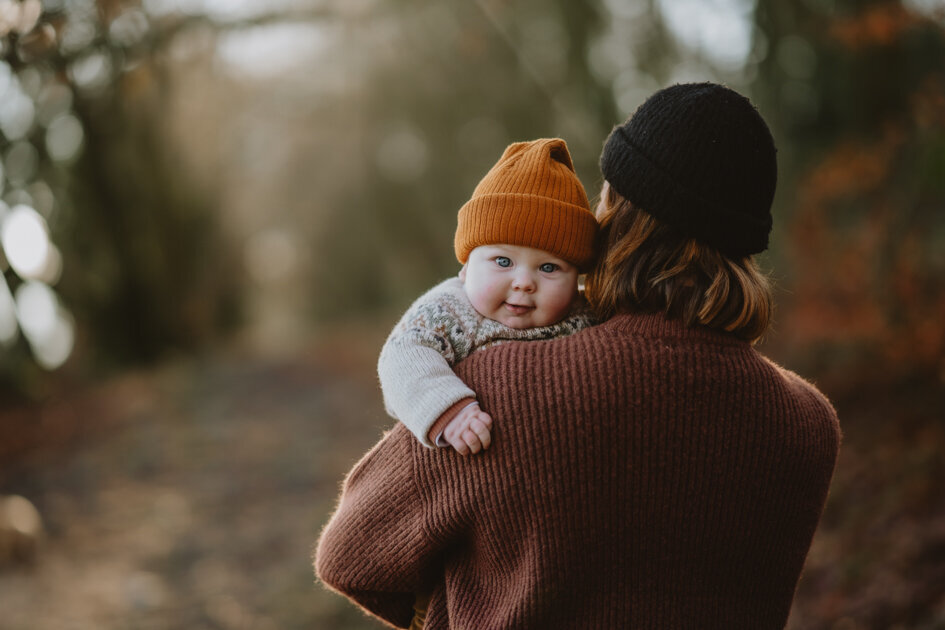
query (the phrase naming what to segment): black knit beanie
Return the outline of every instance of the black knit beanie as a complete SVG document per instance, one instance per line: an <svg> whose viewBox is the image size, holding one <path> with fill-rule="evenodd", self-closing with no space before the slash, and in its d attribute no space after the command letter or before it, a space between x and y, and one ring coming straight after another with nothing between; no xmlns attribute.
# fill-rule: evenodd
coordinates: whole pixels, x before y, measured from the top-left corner
<svg viewBox="0 0 945 630"><path fill-rule="evenodd" d="M649 97L623 125L615 127L607 139L600 160L602 175L620 195L661 221L731 257L746 256L766 250L772 222L770 210L777 179L776 149L767 125L748 99L727 87L710 83L676 85L660 90Z"/></svg>

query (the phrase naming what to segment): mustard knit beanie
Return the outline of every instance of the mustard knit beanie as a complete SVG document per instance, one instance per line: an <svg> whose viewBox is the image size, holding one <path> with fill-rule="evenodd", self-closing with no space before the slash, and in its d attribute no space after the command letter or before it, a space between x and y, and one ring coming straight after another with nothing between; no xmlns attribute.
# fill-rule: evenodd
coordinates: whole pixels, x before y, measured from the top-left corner
<svg viewBox="0 0 945 630"><path fill-rule="evenodd" d="M469 200L459 211L454 246L458 260L465 264L471 251L481 245L506 244L530 247L547 251L585 271L594 258L594 243L598 225L589 205L585 190L577 176L565 141L557 138L515 143L507 147L500 159L478 184Z"/></svg>

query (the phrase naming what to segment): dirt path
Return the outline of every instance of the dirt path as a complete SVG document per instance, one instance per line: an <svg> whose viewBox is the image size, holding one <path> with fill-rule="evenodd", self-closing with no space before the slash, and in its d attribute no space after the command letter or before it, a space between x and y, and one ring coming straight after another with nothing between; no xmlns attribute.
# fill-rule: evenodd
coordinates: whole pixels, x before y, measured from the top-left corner
<svg viewBox="0 0 945 630"><path fill-rule="evenodd" d="M24 494L38 506L45 521L47 537L33 566L0 568L0 630L142 629L309 629L380 628L344 601L314 584L310 557L314 542L333 505L342 475L379 436L386 422L369 367L363 360L327 366L325 360L264 361L233 357L201 363L183 363L117 379L82 395L81 401L59 401L37 420L55 427L65 423L49 416L66 413L75 422L88 422L88 434L52 451L39 449L15 465L5 462L0 492Z"/></svg>

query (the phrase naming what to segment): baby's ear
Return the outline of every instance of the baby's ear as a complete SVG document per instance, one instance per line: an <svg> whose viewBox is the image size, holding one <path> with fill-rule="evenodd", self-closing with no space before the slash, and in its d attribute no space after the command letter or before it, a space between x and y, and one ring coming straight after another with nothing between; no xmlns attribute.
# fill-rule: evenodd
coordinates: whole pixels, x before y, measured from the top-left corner
<svg viewBox="0 0 945 630"><path fill-rule="evenodd" d="M465 282L466 276L466 269L467 265L465 263L459 272L458 276L461 281L461 282Z"/></svg>

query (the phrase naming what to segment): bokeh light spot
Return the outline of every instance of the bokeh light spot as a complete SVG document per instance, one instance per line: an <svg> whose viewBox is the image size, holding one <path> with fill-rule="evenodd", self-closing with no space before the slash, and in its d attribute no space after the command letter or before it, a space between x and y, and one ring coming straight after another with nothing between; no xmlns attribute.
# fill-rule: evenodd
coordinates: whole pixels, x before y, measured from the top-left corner
<svg viewBox="0 0 945 630"><path fill-rule="evenodd" d="M41 281L51 286L57 284L61 277L63 268L63 262L61 253L54 243L50 241L45 262L42 268L34 275L34 279Z"/></svg>
<svg viewBox="0 0 945 630"><path fill-rule="evenodd" d="M317 24L275 23L229 32L220 37L217 49L217 54L225 70L240 78L253 77L258 78L271 76L290 71L310 68L311 60L327 49L332 42L330 31L326 26Z"/></svg>
<svg viewBox="0 0 945 630"><path fill-rule="evenodd" d="M40 0L24 0L20 5L20 13L18 22L15 28L21 33L27 33L35 27L42 13L43 8Z"/></svg>
<svg viewBox="0 0 945 630"><path fill-rule="evenodd" d="M35 108L32 100L19 89L11 86L0 103L0 129L9 140L18 140L26 136L32 128L35 118Z"/></svg>
<svg viewBox="0 0 945 630"><path fill-rule="evenodd" d="M0 60L0 97L6 97L6 93L11 87L13 83L13 74L12 69L6 61Z"/></svg>
<svg viewBox="0 0 945 630"><path fill-rule="evenodd" d="M38 96L37 103L37 119L39 123L44 126L48 126L51 122L60 116L70 112L73 102L73 96L72 92L68 86L59 82L52 82L43 87Z"/></svg>
<svg viewBox="0 0 945 630"><path fill-rule="evenodd" d="M46 265L49 248L48 232L43 218L33 209L24 205L17 205L6 215L0 228L0 242L10 264L16 273L24 278L33 278L43 270Z"/></svg>
<svg viewBox="0 0 945 630"><path fill-rule="evenodd" d="M60 162L69 162L78 156L84 140L84 131L81 123L75 115L67 114L57 118L49 124L46 135L46 144L48 153L53 160Z"/></svg>
<svg viewBox="0 0 945 630"><path fill-rule="evenodd" d="M42 529L42 520L38 511L32 503L24 497L17 495L10 495L3 498L0 504L4 517L4 522L13 529L25 534L34 534Z"/></svg>
<svg viewBox="0 0 945 630"><path fill-rule="evenodd" d="M88 92L94 92L107 86L109 81L112 69L110 58L102 53L96 52L85 55L73 62L69 71L75 83L79 88Z"/></svg>
<svg viewBox="0 0 945 630"><path fill-rule="evenodd" d="M109 27L109 36L117 45L129 47L141 41L147 33L149 28L149 22L147 16L143 10L131 8L126 10L113 20Z"/></svg>
<svg viewBox="0 0 945 630"><path fill-rule="evenodd" d="M55 322L50 334L40 339L30 340L32 349L38 364L48 370L55 370L65 363L73 351L75 340L75 325L72 318L66 310L59 308L56 312Z"/></svg>
<svg viewBox="0 0 945 630"><path fill-rule="evenodd" d="M752 21L751 16L755 4L753 0L715 0L709 3L698 0L657 0L658 7L669 29L682 44L694 51L704 55L714 63L727 70L736 70L742 68L751 50Z"/></svg>
<svg viewBox="0 0 945 630"><path fill-rule="evenodd" d="M42 216L48 220L53 214L55 207L56 200L55 195L51 187L44 180L35 180L25 190L26 194L30 196L32 203L25 204L32 207Z"/></svg>
<svg viewBox="0 0 945 630"><path fill-rule="evenodd" d="M17 336L17 326L15 302L4 277L0 273L0 343L8 347L14 342Z"/></svg>
<svg viewBox="0 0 945 630"><path fill-rule="evenodd" d="M934 20L945 23L945 4L940 0L903 0L903 5L910 10Z"/></svg>
<svg viewBox="0 0 945 630"><path fill-rule="evenodd" d="M39 345L54 335L57 324L59 306L57 298L53 290L47 285L41 282L29 281L22 284L16 289L15 296L16 312L20 327L32 344Z"/></svg>
<svg viewBox="0 0 945 630"><path fill-rule="evenodd" d="M11 183L17 186L24 186L34 178L39 164L39 153L31 142L23 140L13 144L7 152L5 159L7 178Z"/></svg>
<svg viewBox="0 0 945 630"><path fill-rule="evenodd" d="M90 21L78 19L67 21L60 35L60 50L65 54L71 54L76 53L88 47L96 37L96 29L93 23Z"/></svg>
<svg viewBox="0 0 945 630"><path fill-rule="evenodd" d="M245 247L244 260L250 275L261 284L268 284L282 279L289 275L295 266L297 257L295 244L293 239L286 231L276 228L271 228L253 235L248 241Z"/></svg>
<svg viewBox="0 0 945 630"><path fill-rule="evenodd" d="M426 171L428 160L428 149L425 141L418 132L411 128L406 126L395 130L387 135L382 141L378 147L376 155L376 163L382 175L395 182L408 183L419 179Z"/></svg>
<svg viewBox="0 0 945 630"><path fill-rule="evenodd" d="M14 2L10 0L1 0L0 5L0 35L5 35L12 31L25 34L35 27L42 12L42 5L40 0L24 0L20 2Z"/></svg>

